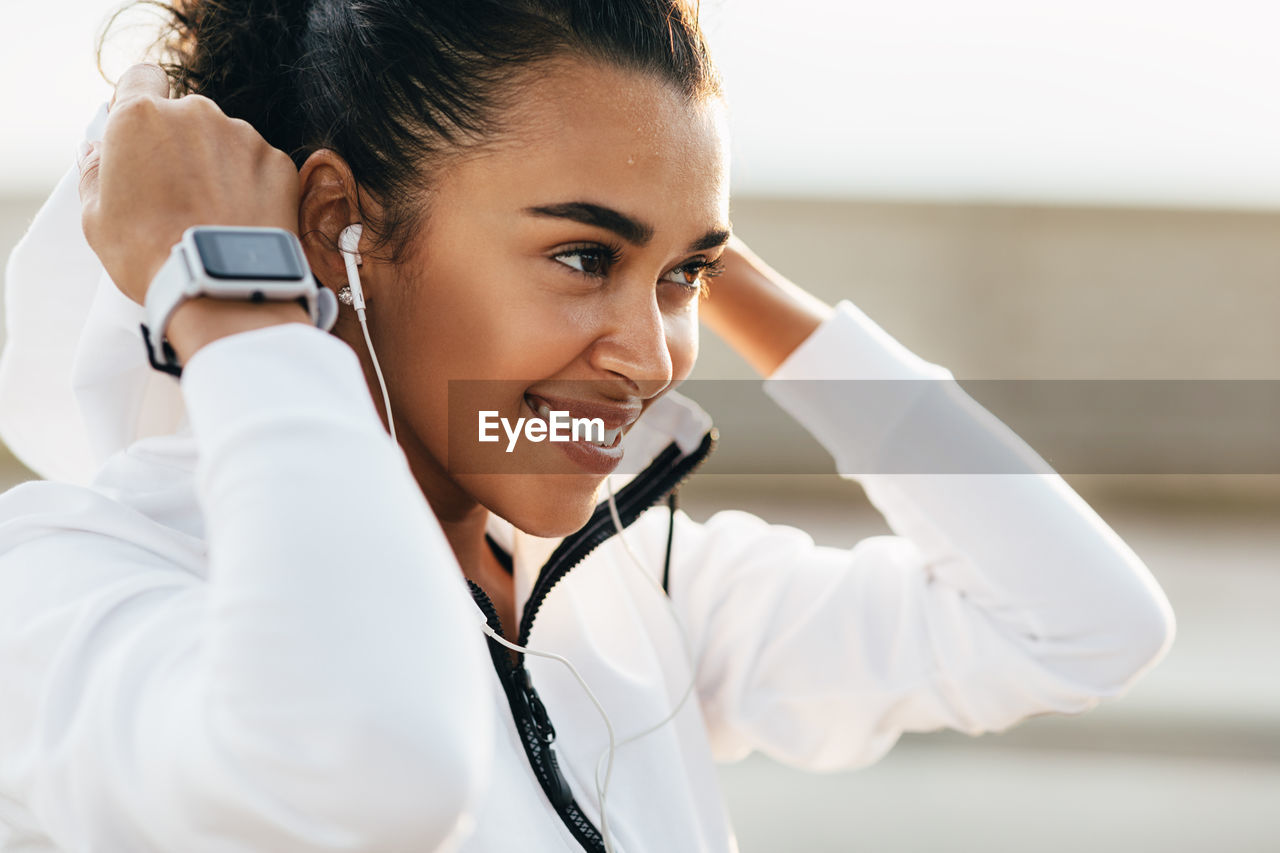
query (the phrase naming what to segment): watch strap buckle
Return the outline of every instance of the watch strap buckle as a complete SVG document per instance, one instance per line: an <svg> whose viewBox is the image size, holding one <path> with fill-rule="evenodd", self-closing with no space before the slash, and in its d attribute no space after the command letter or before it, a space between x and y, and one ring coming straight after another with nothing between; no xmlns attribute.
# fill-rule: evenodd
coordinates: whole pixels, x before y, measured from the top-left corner
<svg viewBox="0 0 1280 853"><path fill-rule="evenodd" d="M182 368L178 363L176 353L166 338L159 342L165 359L164 363L158 360L151 342L150 333L147 325L143 323L140 327L150 366L155 369L180 378L182 374Z"/></svg>

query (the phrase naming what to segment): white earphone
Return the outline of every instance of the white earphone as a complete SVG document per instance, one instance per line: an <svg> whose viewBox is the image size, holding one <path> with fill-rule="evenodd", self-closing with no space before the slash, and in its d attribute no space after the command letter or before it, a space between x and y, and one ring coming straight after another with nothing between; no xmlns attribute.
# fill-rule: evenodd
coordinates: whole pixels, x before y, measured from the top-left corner
<svg viewBox="0 0 1280 853"><path fill-rule="evenodd" d="M347 226L340 234L338 241L340 251L343 256L353 306L356 311L381 390L390 434L393 441L397 438L390 405L389 396L376 354L373 347L366 320L366 307L359 275L359 267L363 261L358 249L359 241L362 235L362 226L358 223Z"/></svg>
<svg viewBox="0 0 1280 853"><path fill-rule="evenodd" d="M602 717L608 733L609 745L597 761L595 783L600 812L600 827L606 851L613 853L614 849L609 831L606 807L608 791L616 750L654 732L676 717L692 693L696 682L695 664L687 634L665 592L649 574L626 538L610 479L606 478L609 508L618 537L632 564L665 600L681 638L692 676L688 686L672 711L659 722L618 742L611 722L603 706L573 664L566 658L557 654L530 649L510 642L496 633L482 617L481 626L485 634L504 647L527 654L556 660L568 668ZM341 231L338 242L343 258L352 299L381 390L391 437L395 441L395 431L387 388L372 344L365 317L366 307L359 275L362 258L358 250L362 229L361 224L351 224Z"/></svg>
<svg viewBox="0 0 1280 853"><path fill-rule="evenodd" d="M363 311L365 307L364 299L358 273L358 268L362 263L362 258L358 250L359 241L362 235L362 224L352 224L343 229L339 236L339 247L345 263L348 281L353 301L353 305L357 311Z"/></svg>

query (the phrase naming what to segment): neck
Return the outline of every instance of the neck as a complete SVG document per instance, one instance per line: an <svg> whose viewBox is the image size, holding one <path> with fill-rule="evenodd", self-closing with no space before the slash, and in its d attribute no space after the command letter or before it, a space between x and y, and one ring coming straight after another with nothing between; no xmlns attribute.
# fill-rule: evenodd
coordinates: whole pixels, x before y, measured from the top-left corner
<svg viewBox="0 0 1280 853"><path fill-rule="evenodd" d="M415 437L406 429L398 438L409 462L411 470L450 544L464 576L483 590L495 609L503 632L515 632L518 627L514 578L501 564L490 548L485 536L490 511L461 487Z"/></svg>
<svg viewBox="0 0 1280 853"><path fill-rule="evenodd" d="M466 577L483 586L489 565L493 559L484 538L489 511L463 490L404 423L397 428L397 439L406 456L412 473L437 518ZM359 325L352 310L342 310L332 333L348 344L358 355L377 413L387 429L388 420L380 387Z"/></svg>
<svg viewBox="0 0 1280 853"><path fill-rule="evenodd" d="M485 587L488 564L494 560L485 539L489 510L464 491L447 473L433 456L407 432L398 438L405 452L413 475L440 524L465 577Z"/></svg>

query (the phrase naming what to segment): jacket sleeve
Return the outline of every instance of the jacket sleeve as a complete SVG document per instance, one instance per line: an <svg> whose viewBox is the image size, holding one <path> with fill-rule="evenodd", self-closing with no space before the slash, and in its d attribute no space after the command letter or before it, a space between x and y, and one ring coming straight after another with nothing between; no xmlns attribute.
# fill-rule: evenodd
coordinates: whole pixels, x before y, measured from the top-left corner
<svg viewBox="0 0 1280 853"><path fill-rule="evenodd" d="M357 359L347 345L317 329L291 324L232 335L200 349L184 370L182 388L199 454L196 489L206 526L208 579L187 571L166 552L165 540L120 536L148 521L103 495L80 487L16 489L0 501L0 790L16 793L58 845L66 849L340 851L444 849L468 830L469 810L486 784L492 751L492 711L484 678L489 668L474 607L437 521L373 408Z"/></svg>
<svg viewBox="0 0 1280 853"><path fill-rule="evenodd" d="M865 765L883 756L902 732L952 728L973 734L1003 729L1028 716L1048 712L1079 713L1122 691L1167 652L1175 623L1167 600L1142 562L1034 452L955 384L948 372L911 354L846 301L766 382L766 391L828 448L844 476L858 480L895 535L866 538L850 550L816 546L805 533L739 512L719 512L702 526L679 514L671 579L671 597L686 620L699 667L699 691L717 757L731 761L756 748L784 761L816 770Z"/></svg>

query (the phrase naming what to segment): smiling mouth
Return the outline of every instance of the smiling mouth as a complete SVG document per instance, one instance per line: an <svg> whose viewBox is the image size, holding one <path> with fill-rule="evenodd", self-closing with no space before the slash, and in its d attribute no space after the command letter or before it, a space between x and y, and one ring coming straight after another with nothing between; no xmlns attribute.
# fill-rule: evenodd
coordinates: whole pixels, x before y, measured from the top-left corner
<svg viewBox="0 0 1280 853"><path fill-rule="evenodd" d="M605 427L602 440L596 441L581 439L573 443L591 446L607 450L618 448L631 421L610 429ZM534 415L545 422L550 429L551 412L565 410L554 410L546 401L527 393L524 397L524 402ZM569 408L569 418L574 419L590 419L585 416L574 412Z"/></svg>

